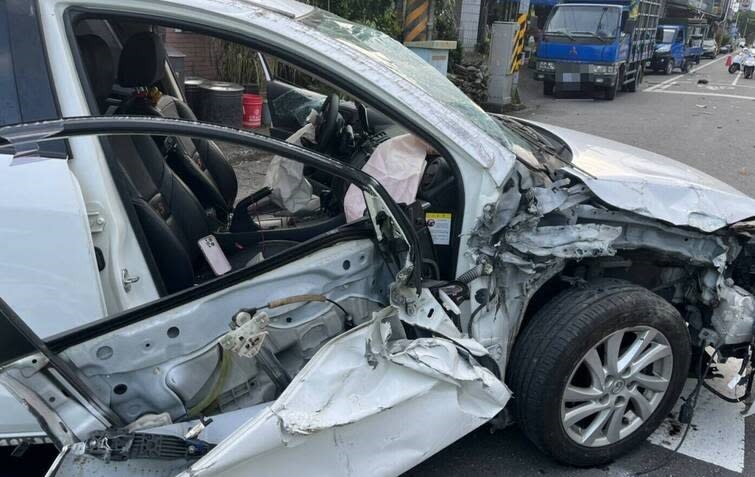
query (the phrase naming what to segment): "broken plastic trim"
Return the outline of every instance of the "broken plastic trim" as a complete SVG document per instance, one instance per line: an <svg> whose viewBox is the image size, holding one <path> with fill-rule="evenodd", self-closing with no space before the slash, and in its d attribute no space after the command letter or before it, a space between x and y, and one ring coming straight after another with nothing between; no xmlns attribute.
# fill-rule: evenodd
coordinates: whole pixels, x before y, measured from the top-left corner
<svg viewBox="0 0 755 477"><path fill-rule="evenodd" d="M416 233L409 220L378 181L357 169L312 151L251 132L221 126L189 121L165 118L153 118L121 116L117 117L81 117L6 126L0 129L0 138L14 147L17 153L28 149L30 144L87 135L150 135L199 137L205 139L226 142L236 145L257 148L266 152L288 157L348 181L357 186L368 196L378 196L390 212L390 216L395 220L410 248L408 258L411 263L422 263L421 251ZM407 282L412 284L419 295L421 288L421 267L414 267ZM379 228L373 219L373 224L379 234Z"/></svg>

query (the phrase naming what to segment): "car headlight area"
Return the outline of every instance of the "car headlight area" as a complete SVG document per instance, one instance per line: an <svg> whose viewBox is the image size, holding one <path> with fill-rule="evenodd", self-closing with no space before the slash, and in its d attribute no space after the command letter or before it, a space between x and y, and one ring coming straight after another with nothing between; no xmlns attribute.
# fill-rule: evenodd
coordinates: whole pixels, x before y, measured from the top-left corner
<svg viewBox="0 0 755 477"><path fill-rule="evenodd" d="M610 64L611 65L603 64L589 64L588 67L588 73L592 74L603 75L608 75L616 73L616 65Z"/></svg>

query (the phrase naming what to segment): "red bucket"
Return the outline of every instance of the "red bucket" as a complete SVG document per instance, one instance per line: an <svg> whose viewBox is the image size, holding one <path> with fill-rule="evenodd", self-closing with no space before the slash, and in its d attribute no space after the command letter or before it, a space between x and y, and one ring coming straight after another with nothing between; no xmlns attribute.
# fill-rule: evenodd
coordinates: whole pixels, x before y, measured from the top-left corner
<svg viewBox="0 0 755 477"><path fill-rule="evenodd" d="M263 97L253 94L243 94L243 128L260 128L262 124Z"/></svg>

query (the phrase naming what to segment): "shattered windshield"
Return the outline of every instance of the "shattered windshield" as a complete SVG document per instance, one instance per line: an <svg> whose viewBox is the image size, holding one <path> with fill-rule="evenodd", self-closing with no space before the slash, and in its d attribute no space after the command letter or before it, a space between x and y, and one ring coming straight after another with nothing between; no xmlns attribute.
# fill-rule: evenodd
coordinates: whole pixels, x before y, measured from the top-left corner
<svg viewBox="0 0 755 477"><path fill-rule="evenodd" d="M511 149L514 144L526 144L512 131L492 118L433 67L424 61L420 61L416 55L400 43L383 33L364 25L356 24L323 10L317 10L300 19L301 22L327 35L336 41L347 44L393 70L397 74L412 82L426 93L447 106L463 115L492 137Z"/></svg>
<svg viewBox="0 0 755 477"><path fill-rule="evenodd" d="M546 27L545 34L567 34L576 36L583 35L595 35L604 38L616 38L619 22L620 9L611 7L587 6L561 6L555 10Z"/></svg>

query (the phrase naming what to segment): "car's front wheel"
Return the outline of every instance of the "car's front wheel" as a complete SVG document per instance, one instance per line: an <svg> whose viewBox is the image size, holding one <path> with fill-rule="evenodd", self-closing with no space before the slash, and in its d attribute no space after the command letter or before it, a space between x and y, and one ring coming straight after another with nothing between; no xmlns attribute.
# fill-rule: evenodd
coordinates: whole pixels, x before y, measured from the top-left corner
<svg viewBox="0 0 755 477"><path fill-rule="evenodd" d="M664 75L668 75L672 74L674 67L675 67L673 59L669 59L666 64L664 70Z"/></svg>
<svg viewBox="0 0 755 477"><path fill-rule="evenodd" d="M535 314L516 341L509 367L509 380L514 396L515 413L519 426L540 449L562 462L578 466L593 466L610 462L646 439L669 412L680 394L689 368L690 342L686 326L676 309L660 297L644 288L620 280L602 280L581 288L570 289L560 294Z"/></svg>

